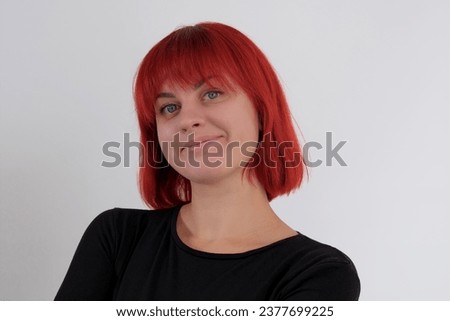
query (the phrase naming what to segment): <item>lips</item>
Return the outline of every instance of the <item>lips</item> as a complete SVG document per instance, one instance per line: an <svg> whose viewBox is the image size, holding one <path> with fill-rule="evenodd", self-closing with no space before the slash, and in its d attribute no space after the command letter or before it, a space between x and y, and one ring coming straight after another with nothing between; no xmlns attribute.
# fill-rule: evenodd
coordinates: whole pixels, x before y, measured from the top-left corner
<svg viewBox="0 0 450 321"><path fill-rule="evenodd" d="M181 151L182 150L186 148L190 148L200 146L210 141L215 141L220 138L222 137L220 136L202 136L204 137L200 137L197 139L186 142L180 142Z"/></svg>

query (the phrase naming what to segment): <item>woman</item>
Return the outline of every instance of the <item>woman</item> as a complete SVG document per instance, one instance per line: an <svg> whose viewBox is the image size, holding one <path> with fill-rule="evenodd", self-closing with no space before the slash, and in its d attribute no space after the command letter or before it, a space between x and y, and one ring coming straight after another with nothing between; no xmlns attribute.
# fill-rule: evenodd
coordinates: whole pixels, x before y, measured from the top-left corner
<svg viewBox="0 0 450 321"><path fill-rule="evenodd" d="M58 300L358 300L360 288L359 281L354 265L346 255L334 248L315 241L297 232L280 220L268 203L279 195L286 194L299 187L304 173L300 147L293 128L290 114L284 94L274 71L262 52L244 35L231 27L217 23L203 23L174 31L152 48L140 65L135 82L135 99L141 134L142 151L140 174L141 196L153 210L114 209L104 212L93 221L83 236L65 279L57 295Z"/></svg>

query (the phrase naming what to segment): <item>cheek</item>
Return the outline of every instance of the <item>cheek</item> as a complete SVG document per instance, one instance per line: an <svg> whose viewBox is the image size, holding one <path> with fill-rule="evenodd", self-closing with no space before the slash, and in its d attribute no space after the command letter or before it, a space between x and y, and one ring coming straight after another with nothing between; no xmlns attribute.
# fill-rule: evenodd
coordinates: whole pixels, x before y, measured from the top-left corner
<svg viewBox="0 0 450 321"><path fill-rule="evenodd" d="M157 125L157 130L158 142L162 152L164 156L167 160L171 160L171 155L172 153L170 148L170 142L172 141L173 137L172 131L167 127L169 126L158 126L158 123Z"/></svg>
<svg viewBox="0 0 450 321"><path fill-rule="evenodd" d="M240 129L242 135L246 140L257 141L260 128L260 123L257 111L250 99L245 95L241 97L239 109L235 115L235 122L236 126Z"/></svg>
<svg viewBox="0 0 450 321"><path fill-rule="evenodd" d="M233 120L233 127L237 128L237 133L239 133L240 138L247 141L258 141L259 126L260 128L258 117L256 111L250 110L246 110L246 112L240 115Z"/></svg>
<svg viewBox="0 0 450 321"><path fill-rule="evenodd" d="M169 141L173 138L175 126L170 121L164 120L158 120L157 118L156 124L156 128L159 142L160 141Z"/></svg>

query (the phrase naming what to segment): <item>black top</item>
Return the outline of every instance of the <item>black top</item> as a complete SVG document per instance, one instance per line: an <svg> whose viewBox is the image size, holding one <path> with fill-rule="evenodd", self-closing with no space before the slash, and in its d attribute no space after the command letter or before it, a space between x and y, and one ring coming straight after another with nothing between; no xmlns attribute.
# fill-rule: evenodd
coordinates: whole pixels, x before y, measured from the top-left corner
<svg viewBox="0 0 450 321"><path fill-rule="evenodd" d="M101 214L90 224L80 242L65 278L54 300L358 300L360 291L360 282L354 265L346 255L333 247L320 243L300 234L293 236L258 249L236 254L218 254L202 252L189 247L181 241L176 232L176 223L179 207L163 210L111 209Z"/></svg>

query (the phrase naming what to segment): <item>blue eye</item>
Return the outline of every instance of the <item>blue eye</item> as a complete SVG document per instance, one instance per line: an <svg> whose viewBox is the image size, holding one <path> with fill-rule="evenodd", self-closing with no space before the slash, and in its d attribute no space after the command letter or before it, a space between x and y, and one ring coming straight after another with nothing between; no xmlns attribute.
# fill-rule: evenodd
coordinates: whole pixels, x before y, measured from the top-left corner
<svg viewBox="0 0 450 321"><path fill-rule="evenodd" d="M177 106L178 105L173 104L169 104L167 105L166 105L161 108L161 112L173 113L178 109Z"/></svg>
<svg viewBox="0 0 450 321"><path fill-rule="evenodd" d="M219 97L221 93L218 91L210 91L206 93L207 98L210 99L214 99L218 97L218 95Z"/></svg>

